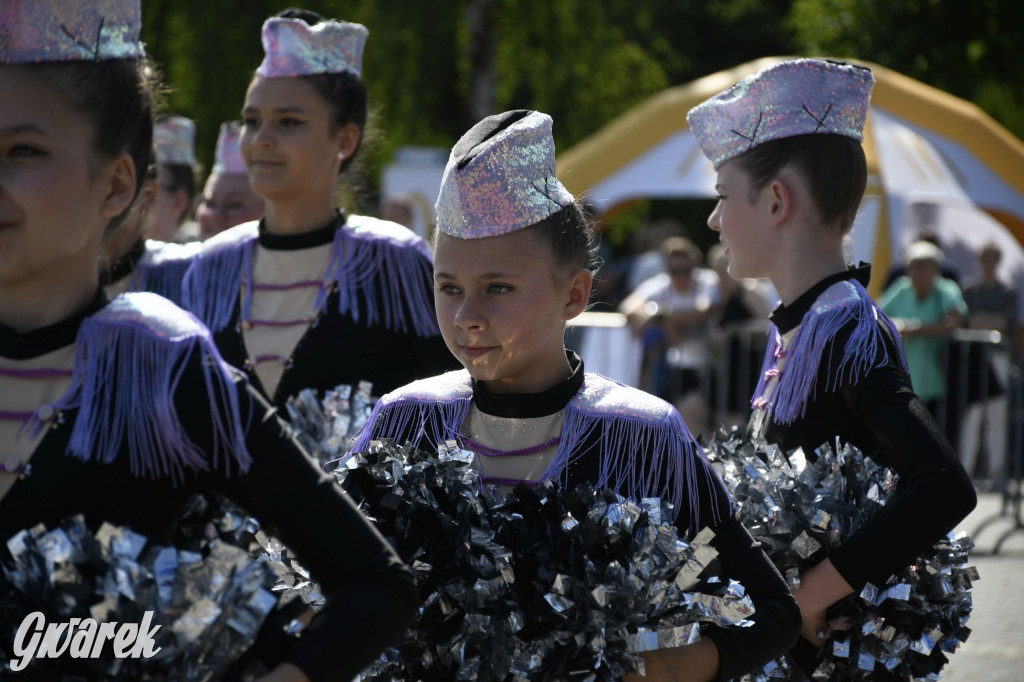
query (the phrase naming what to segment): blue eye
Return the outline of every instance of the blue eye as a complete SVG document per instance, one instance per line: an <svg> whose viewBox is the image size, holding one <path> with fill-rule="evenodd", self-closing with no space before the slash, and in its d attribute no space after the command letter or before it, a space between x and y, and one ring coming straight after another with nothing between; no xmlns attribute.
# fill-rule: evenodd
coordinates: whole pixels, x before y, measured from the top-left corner
<svg viewBox="0 0 1024 682"><path fill-rule="evenodd" d="M514 289L510 286L502 284L493 284L488 287L488 293L498 294L502 294L507 293Z"/></svg>
<svg viewBox="0 0 1024 682"><path fill-rule="evenodd" d="M456 285L449 283L441 283L436 286L438 292L447 295L452 295L460 293L459 289Z"/></svg>

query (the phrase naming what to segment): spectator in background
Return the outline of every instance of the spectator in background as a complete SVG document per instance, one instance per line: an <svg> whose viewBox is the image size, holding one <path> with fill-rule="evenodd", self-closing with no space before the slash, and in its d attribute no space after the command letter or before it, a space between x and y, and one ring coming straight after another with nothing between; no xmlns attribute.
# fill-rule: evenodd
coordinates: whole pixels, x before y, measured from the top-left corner
<svg viewBox="0 0 1024 682"><path fill-rule="evenodd" d="M1005 394L1010 368L1010 359L1016 357L1015 350L1018 327L1016 292L998 279L997 274L1003 251L993 242L984 244L978 255L981 272L980 280L966 288L963 293L969 311L968 324L971 328L996 330L1002 335L1001 347L993 351L990 346L983 348L990 351L970 366L969 374L968 399L973 398L980 401L970 405L965 416L960 445L961 459L967 471L988 484L998 485L1003 477L1007 444L1008 399ZM985 432L984 461L978 461L981 432Z"/></svg>
<svg viewBox="0 0 1024 682"><path fill-rule="evenodd" d="M239 147L241 121L229 121L221 125L215 152L215 162L204 188L203 194L197 209L197 218L200 228L200 239L205 240L233 226L260 219L264 211L264 200L251 189Z"/></svg>
<svg viewBox="0 0 1024 682"><path fill-rule="evenodd" d="M905 263L895 264L888 273L884 288L887 289L898 279L907 274L907 268ZM943 247L938 237L930 226L927 225L915 242L925 242L930 243L937 247L940 251L943 251ZM943 278L955 282L959 287L960 281L959 273L949 264L944 261L940 269L940 273Z"/></svg>
<svg viewBox="0 0 1024 682"><path fill-rule="evenodd" d="M671 237L663 243L661 249L667 272L652 277L640 284L621 304L620 310L629 317L631 325L645 341L645 347L660 355L659 349L664 349L664 366L660 363L654 377L656 393L677 406L687 424L698 434L707 424L707 408L703 390L708 386L706 372L709 367L709 323L717 310L719 299L719 277L714 271L699 267L703 256L694 243L683 237Z"/></svg>
<svg viewBox="0 0 1024 682"><path fill-rule="evenodd" d="M710 326L710 335L718 361L719 374L712 386L712 409L715 413L713 427L739 425L748 420L750 409L750 397L757 385L764 353L768 326L767 321L774 299L766 280L752 279L736 279L729 274L729 260L724 243L715 243L708 252L707 263L718 274L718 299L720 304Z"/></svg>
<svg viewBox="0 0 1024 682"><path fill-rule="evenodd" d="M153 139L155 159L157 166L157 185L156 192L149 204L146 214L143 231L148 238L163 242L183 242L198 239L199 230L197 225L186 224L195 194L195 175L196 161L194 149L195 125L190 119L176 115L164 115L156 119Z"/></svg>
<svg viewBox="0 0 1024 682"><path fill-rule="evenodd" d="M944 424L950 441L955 443L956 420L943 403L946 396L944 341L952 331L962 326L968 311L957 283L940 276L945 258L941 250L931 242L917 241L907 249L906 275L898 278L882 295L879 306L893 321L903 337L905 352L914 390L936 418L940 425Z"/></svg>
<svg viewBox="0 0 1024 682"><path fill-rule="evenodd" d="M666 272L665 259L660 249L663 243L671 237L683 237L686 231L683 225L676 220L664 219L651 223L645 224L634 234L634 256L626 280L626 292L632 292L644 282L655 276Z"/></svg>

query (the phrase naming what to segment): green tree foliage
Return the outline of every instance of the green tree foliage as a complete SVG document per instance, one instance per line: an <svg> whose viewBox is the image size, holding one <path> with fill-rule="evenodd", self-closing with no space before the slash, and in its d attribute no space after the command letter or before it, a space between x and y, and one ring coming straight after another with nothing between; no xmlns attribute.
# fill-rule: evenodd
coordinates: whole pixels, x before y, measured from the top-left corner
<svg viewBox="0 0 1024 682"><path fill-rule="evenodd" d="M561 150L584 138L654 92L754 57L789 52L788 36L782 22L791 0L672 0L494 0L493 18L498 47L494 73L497 110L519 107L540 109L554 116L556 141ZM364 23L370 30L363 69L380 135L363 160L372 179L397 146L408 144L450 146L475 120L471 113L473 68L467 14L470 0L348 0L309 0L302 5L323 15ZM143 0L144 39L150 52L161 66L171 91L164 109L195 118L198 124L197 143L199 158L209 167L219 123L239 115L248 81L261 58L260 27L264 19L289 5L279 0Z"/></svg>
<svg viewBox="0 0 1024 682"><path fill-rule="evenodd" d="M795 0L787 22L802 53L854 57L876 62L975 103L1020 137L1024 137L1024 62L1021 58L1021 43L1024 38L1024 3L1002 0Z"/></svg>

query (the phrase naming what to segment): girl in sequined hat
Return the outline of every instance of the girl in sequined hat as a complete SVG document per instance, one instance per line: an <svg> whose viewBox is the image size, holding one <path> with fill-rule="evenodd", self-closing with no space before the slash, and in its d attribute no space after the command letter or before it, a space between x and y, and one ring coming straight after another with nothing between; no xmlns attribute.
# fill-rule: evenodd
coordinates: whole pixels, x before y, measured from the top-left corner
<svg viewBox="0 0 1024 682"><path fill-rule="evenodd" d="M870 265L848 266L842 242L850 230L866 184L866 162L861 142L874 79L868 68L819 59L797 59L771 66L693 108L687 119L701 149L717 168L718 203L708 221L727 249L730 273L736 277L769 278L782 299L771 317L773 324L761 379L753 397L750 432L790 450L800 447L811 460L822 443L848 442L899 474L900 489L881 512L870 519L840 548L804 574L795 593L802 615L802 633L807 642L819 644L827 607L871 582L879 584L952 529L975 505L976 495L952 448L911 388L899 333L867 293ZM814 651L801 656L813 673Z"/></svg>
<svg viewBox="0 0 1024 682"><path fill-rule="evenodd" d="M361 78L363 48L368 32L362 25L323 18L305 10L287 10L263 24L264 59L250 83L243 108L240 147L252 189L266 201L263 219L237 226L209 239L186 278L186 305L211 329L226 360L247 372L251 380L284 412L288 399L306 388L322 391L367 380L378 395L417 378L457 366L441 339L432 311L429 249L419 237L398 224L348 213L335 207L336 184L361 147L367 113L366 89Z"/></svg>
<svg viewBox="0 0 1024 682"><path fill-rule="evenodd" d="M0 3L0 162L0 537L7 539L40 523L54 531L67 518L81 515L90 533L107 523L131 529L158 545L169 542L195 493L223 494L255 515L299 555L327 592L327 604L267 678L277 680L351 679L402 627L416 606L412 576L353 505L296 444L289 429L244 378L223 361L207 330L190 314L154 293L132 292L109 301L101 289L96 266L103 238L129 211L144 180L152 148L151 86L141 43L139 0L39 0L29 3ZM57 679L57 673L95 675L96 667L78 668L66 645L28 670L27 679ZM38 604L38 595L18 593L8 568L17 544L0 547L0 587L6 620L20 603ZM100 596L78 603L77 585L66 593L66 615L88 619ZM10 653L14 628L0 632L0 649ZM322 542L328 537L345 537L345 543Z"/></svg>
<svg viewBox="0 0 1024 682"><path fill-rule="evenodd" d="M580 205L557 179L551 117L536 111L515 110L486 118L465 134L452 150L436 205L438 231L434 245L434 296L440 333L465 369L412 383L381 398L352 451L365 450L373 439L392 438L428 449L451 439L477 454L482 482L507 486L553 479L570 489L583 482L613 489L634 499L655 496L671 501L678 513L676 523L684 534L711 526L723 564L723 575L742 581L755 601L757 625L747 629L708 628L698 644L646 654L647 680L732 679L756 668L788 648L795 641L798 625L796 608L781 577L733 515L730 498L674 407L658 398L585 371L583 360L564 346L565 324L588 306L595 267L595 236Z"/></svg>
<svg viewBox="0 0 1024 682"><path fill-rule="evenodd" d="M221 125L215 152L215 161L204 187L202 197L197 208L197 220L200 226L200 239L205 240L236 225L257 220L264 214L264 200L252 190L246 172L246 167L239 148L239 140L242 126L240 121L229 121Z"/></svg>

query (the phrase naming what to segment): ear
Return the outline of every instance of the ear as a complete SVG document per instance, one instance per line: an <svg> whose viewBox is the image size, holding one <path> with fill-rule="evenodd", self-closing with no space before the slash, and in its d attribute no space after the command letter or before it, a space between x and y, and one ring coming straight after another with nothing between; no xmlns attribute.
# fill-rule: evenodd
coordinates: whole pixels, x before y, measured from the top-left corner
<svg viewBox="0 0 1024 682"><path fill-rule="evenodd" d="M563 316L566 321L573 319L585 311L590 301L593 282L593 275L589 270L581 269L573 272L570 276L568 282L568 298L564 310Z"/></svg>
<svg viewBox="0 0 1024 682"><path fill-rule="evenodd" d="M778 226L789 218L793 210L793 193L789 183L780 177L778 177L771 182L768 188L769 196L769 221L772 226Z"/></svg>
<svg viewBox="0 0 1024 682"><path fill-rule="evenodd" d="M101 216L107 220L111 220L115 217L122 214L132 203L135 197L136 179L134 159L126 153L119 156L113 163L109 171L109 183L106 194L101 205Z"/></svg>
<svg viewBox="0 0 1024 682"><path fill-rule="evenodd" d="M361 134L359 128L354 124L350 123L343 126L336 131L335 136L337 146L336 151L345 158L350 158L355 152L359 144Z"/></svg>
<svg viewBox="0 0 1024 682"><path fill-rule="evenodd" d="M172 204L174 211L174 215L179 217L179 221L184 219L190 207L191 201L192 199L184 189L174 192L172 200Z"/></svg>

